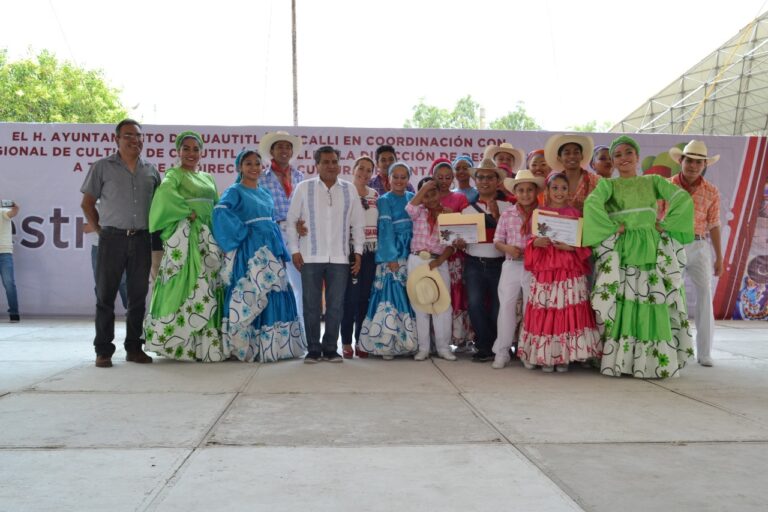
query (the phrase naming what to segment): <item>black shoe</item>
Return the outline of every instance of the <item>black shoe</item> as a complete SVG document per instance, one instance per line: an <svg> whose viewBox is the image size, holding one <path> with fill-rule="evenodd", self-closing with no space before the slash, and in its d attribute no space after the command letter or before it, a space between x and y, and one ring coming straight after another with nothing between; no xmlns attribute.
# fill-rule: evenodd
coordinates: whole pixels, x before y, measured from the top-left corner
<svg viewBox="0 0 768 512"><path fill-rule="evenodd" d="M321 358L321 354L318 352L308 352L304 359L304 363L307 364L314 364L320 362Z"/></svg>
<svg viewBox="0 0 768 512"><path fill-rule="evenodd" d="M20 315L16 314L11 314L10 317L10 322L13 323L18 323L20 320Z"/></svg>
<svg viewBox="0 0 768 512"><path fill-rule="evenodd" d="M323 352L322 356L322 360L329 362L336 363L342 363L343 359L341 355L336 352Z"/></svg>
<svg viewBox="0 0 768 512"><path fill-rule="evenodd" d="M495 357L493 353L486 353L478 352L472 356L472 362L488 362L494 360L494 356Z"/></svg>

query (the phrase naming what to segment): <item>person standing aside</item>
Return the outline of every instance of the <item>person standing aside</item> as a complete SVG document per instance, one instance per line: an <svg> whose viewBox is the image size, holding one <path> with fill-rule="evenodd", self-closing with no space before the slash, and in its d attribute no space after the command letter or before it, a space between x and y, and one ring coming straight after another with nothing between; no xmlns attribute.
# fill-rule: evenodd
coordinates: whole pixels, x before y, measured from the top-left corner
<svg viewBox="0 0 768 512"><path fill-rule="evenodd" d="M593 153L594 143L590 136L575 134L557 134L552 136L546 141L544 151L546 161L554 171L565 173L569 185L568 198L568 206L576 208L579 212L583 211L585 199L597 186L600 175L586 170Z"/></svg>
<svg viewBox="0 0 768 512"><path fill-rule="evenodd" d="M698 364L708 367L713 366L711 351L715 327L712 300L712 275L720 277L723 269L723 261L721 249L720 216L720 201L718 189L703 177L708 167L719 160L719 155L708 157L705 143L693 139L681 150L676 146L669 150L670 156L680 163L682 170L669 180L690 194L694 204L694 240L685 246L687 263L683 273L690 277L696 291L696 310L695 314L696 336L696 353ZM709 240L715 253L715 260L713 265Z"/></svg>
<svg viewBox="0 0 768 512"><path fill-rule="evenodd" d="M162 180L156 168L141 158L143 136L140 123L131 119L125 119L116 126L118 151L92 165L81 188L83 195L81 207L88 222L99 235L96 284L97 294L94 347L96 354L95 366L104 368L112 366L112 356L114 352L114 303L123 273L126 273L128 300L125 341L126 361L140 363L151 363L153 359L143 352L142 324L145 312L151 262L151 243L148 228L149 211L154 193ZM99 212L95 209L97 199L100 204Z"/></svg>
<svg viewBox="0 0 768 512"><path fill-rule="evenodd" d="M395 148L390 145L383 145L376 148L375 155L377 175L372 179L368 185L375 190L380 197L386 193L391 191L391 185L389 179L389 172L391 165L395 163L397 156ZM406 187L406 191L411 192L415 192L413 187L409 182Z"/></svg>
<svg viewBox="0 0 768 512"><path fill-rule="evenodd" d="M290 163L292 158L299 153L302 147L301 139L284 131L278 131L265 134L259 145L259 153L265 157L271 157L259 179L259 186L265 189L272 196L274 203L274 219L279 225L283 239L287 240L286 219L292 193L296 186L305 179L305 175ZM302 287L302 280L299 272L290 260L285 263L288 277L295 296L299 319L303 322Z"/></svg>
<svg viewBox="0 0 768 512"><path fill-rule="evenodd" d="M496 248L493 241L497 223L502 213L512 205L508 202L498 199L497 190L501 181L506 178L505 172L497 167L491 159L485 158L478 168L471 169L480 197L463 210L462 214L485 214L486 242L465 244L463 240L456 240L455 247L466 252L463 275L464 285L467 292L469 317L476 334L476 344L477 352L473 356L474 362L486 362L494 359L492 347L497 337L497 321L499 309L498 287L503 263L505 259L504 253Z"/></svg>
<svg viewBox="0 0 768 512"><path fill-rule="evenodd" d="M356 277L360 270L365 237L364 233L365 219L359 196L353 184L339 180L339 151L330 146L323 146L313 153L319 177L303 181L295 188L286 218L287 244L294 265L301 274L304 322L307 336L308 351L304 363L316 363L322 359L331 362L343 362L342 356L336 352L347 281L350 271L349 263L350 237L354 252L354 263L350 272ZM326 302L325 329L321 344L320 335L320 315L322 300L323 282L325 282L325 296ZM299 239L297 223L302 220L307 233Z"/></svg>
<svg viewBox="0 0 768 512"><path fill-rule="evenodd" d="M20 321L17 293L15 282L13 259L12 224L11 219L17 215L19 211L19 206L14 202L7 200L0 209L0 277L5 290L8 304L8 310L11 323L16 323Z"/></svg>

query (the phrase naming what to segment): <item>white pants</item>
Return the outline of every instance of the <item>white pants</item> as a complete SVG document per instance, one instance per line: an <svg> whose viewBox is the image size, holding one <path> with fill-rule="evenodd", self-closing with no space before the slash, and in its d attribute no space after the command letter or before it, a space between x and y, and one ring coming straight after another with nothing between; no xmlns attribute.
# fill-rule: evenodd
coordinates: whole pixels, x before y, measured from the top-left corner
<svg viewBox="0 0 768 512"><path fill-rule="evenodd" d="M416 323L419 351L430 351L430 317L434 326L436 347L438 351L450 351L450 346L452 326L452 309L450 306L447 310L437 315L429 314L414 309L416 319ZM429 263L417 255L410 254L408 258L408 271L409 275L416 267ZM450 277L447 262L444 262L436 269L445 283L447 289L450 290Z"/></svg>
<svg viewBox="0 0 768 512"><path fill-rule="evenodd" d="M684 272L690 279L695 289L696 297L695 314L697 358L710 357L715 327L712 300L712 282L714 269L712 260L711 249L709 240L696 240L685 246L687 262Z"/></svg>
<svg viewBox="0 0 768 512"><path fill-rule="evenodd" d="M503 264L498 288L499 304L499 312L497 322L497 337L493 346L493 352L498 355L507 354L514 341L515 330L518 322L516 306L522 292L523 302L523 313L528 300L532 276L530 272L524 269L524 261L506 259Z"/></svg>
<svg viewBox="0 0 768 512"><path fill-rule="evenodd" d="M297 309L298 317L303 327L303 304L302 285L301 274L293 264L290 258L286 263L287 276L294 293ZM285 222L280 223L281 233L284 241L287 240L285 229Z"/></svg>

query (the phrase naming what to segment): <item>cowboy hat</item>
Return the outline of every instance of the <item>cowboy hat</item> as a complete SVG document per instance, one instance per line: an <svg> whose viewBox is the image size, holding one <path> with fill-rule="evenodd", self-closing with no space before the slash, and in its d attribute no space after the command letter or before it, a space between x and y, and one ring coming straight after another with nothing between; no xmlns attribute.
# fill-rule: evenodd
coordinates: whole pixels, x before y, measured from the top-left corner
<svg viewBox="0 0 768 512"><path fill-rule="evenodd" d="M409 299L413 308L422 312L429 314L439 314L447 310L451 306L451 301L449 291L444 281L437 270L430 269L429 264L426 263L417 267L410 272L408 276L406 287Z"/></svg>
<svg viewBox="0 0 768 512"><path fill-rule="evenodd" d="M478 167L473 167L468 170L474 180L477 171L482 170L488 170L493 171L497 174L499 181L503 181L507 176L507 174L495 164L491 158L487 157L482 160L482 161Z"/></svg>
<svg viewBox="0 0 768 512"><path fill-rule="evenodd" d="M514 190L514 186L520 183L534 183L540 189L544 188L545 180L544 178L535 176L529 169L520 169L517 173L515 178L508 178L504 180L504 187L511 192Z"/></svg>
<svg viewBox="0 0 768 512"><path fill-rule="evenodd" d="M271 149L274 144L281 141L285 141L291 143L293 147L293 156L295 157L299 152L302 146L301 138L291 135L284 131L277 131L265 134L259 144L259 151L263 159L269 159Z"/></svg>
<svg viewBox="0 0 768 512"><path fill-rule="evenodd" d="M510 143L505 142L500 145L489 145L485 148L483 158L495 159L495 156L499 153L508 153L514 156L514 165L511 170L513 173L523 165L525 161L525 154L523 150L516 148Z"/></svg>
<svg viewBox="0 0 768 512"><path fill-rule="evenodd" d="M677 162L681 162L683 157L699 160L706 160L707 165L713 164L719 160L720 155L716 155L712 157L707 157L707 148L704 142L696 140L692 140L681 150L677 147L670 148L668 152L671 157Z"/></svg>
<svg viewBox="0 0 768 512"><path fill-rule="evenodd" d="M544 149L545 160L554 171L564 171L564 166L558 159L558 152L561 147L570 143L580 145L582 152L582 160L580 164L582 169L587 169L594 150L594 142L591 136L576 134L557 134L552 136L546 141Z"/></svg>

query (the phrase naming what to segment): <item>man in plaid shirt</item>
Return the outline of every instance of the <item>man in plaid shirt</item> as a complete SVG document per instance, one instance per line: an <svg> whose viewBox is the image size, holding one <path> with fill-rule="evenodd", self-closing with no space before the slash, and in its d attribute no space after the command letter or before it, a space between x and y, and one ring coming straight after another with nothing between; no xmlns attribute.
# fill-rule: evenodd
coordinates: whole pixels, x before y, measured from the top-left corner
<svg viewBox="0 0 768 512"><path fill-rule="evenodd" d="M687 191L692 197L694 204L694 222L695 238L693 242L685 246L687 261L685 272L691 279L695 289L696 297L695 323L696 327L697 361L703 366L712 366L711 350L715 329L712 301L712 275L720 277L723 267L721 248L720 217L720 201L718 189L703 177L708 165L719 161L719 155L708 157L706 145L702 141L692 140L681 150L675 146L669 150L670 156L681 164L681 172L670 179L671 182ZM710 242L714 251L715 259L713 264Z"/></svg>
<svg viewBox="0 0 768 512"><path fill-rule="evenodd" d="M290 164L292 157L300 151L302 143L300 138L283 131L278 131L265 134L259 145L259 151L264 162L269 162L265 167L259 179L259 186L264 187L271 195L274 201L274 219L280 227L284 241L287 241L286 232L286 218L290 204L290 200L293 190L299 182L304 181L304 174ZM303 312L301 274L289 260L286 265L288 278L295 294L299 320L303 321Z"/></svg>

